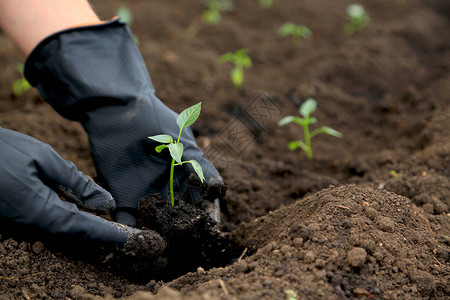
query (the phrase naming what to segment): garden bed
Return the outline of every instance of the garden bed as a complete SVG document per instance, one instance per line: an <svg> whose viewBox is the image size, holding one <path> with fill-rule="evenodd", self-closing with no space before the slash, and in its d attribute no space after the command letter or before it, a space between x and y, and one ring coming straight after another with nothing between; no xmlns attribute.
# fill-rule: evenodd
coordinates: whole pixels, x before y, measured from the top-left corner
<svg viewBox="0 0 450 300"><path fill-rule="evenodd" d="M197 265L188 265L181 275L179 269L145 277L145 282L114 268L108 268L79 253L69 253L45 241L37 241L13 232L6 226L0 227L0 299L78 299L85 295L120 298L153 299L285 299L290 296L300 299L341 299L358 297L372 299L443 299L449 294L450 264L449 210L450 202L450 30L449 7L445 0L361 1L371 17L371 26L352 36L344 36L345 8L351 1L297 1L279 0L269 9L260 8L256 0L235 1L235 11L223 13L220 25L202 25L201 14L205 7L201 1L90 1L101 17L110 18L121 4L127 4L135 16L132 26L159 97L178 112L202 100L202 113L193 127L198 142L208 157L218 168L228 186L227 196L221 201L222 218L219 248L231 252L224 255L211 252ZM62 118L32 90L15 100L11 93L11 83L19 77L14 64L25 59L5 35L0 33L0 58L3 74L0 78L0 126L25 133L50 144L65 158L74 162L85 174L96 176L86 136L79 124ZM342 139L321 134L313 139L314 158L309 161L301 150L289 151L286 144L303 135L296 125L276 126L281 117L296 114L300 105L308 98L316 98L318 126L327 125L343 133ZM229 78L231 65L219 63L220 54L247 47L254 66L245 71L243 90L237 92ZM278 28L287 20L308 26L313 33L310 39L295 43L290 39L278 36ZM190 261L180 247L179 258ZM152 297L144 292L159 292Z"/></svg>

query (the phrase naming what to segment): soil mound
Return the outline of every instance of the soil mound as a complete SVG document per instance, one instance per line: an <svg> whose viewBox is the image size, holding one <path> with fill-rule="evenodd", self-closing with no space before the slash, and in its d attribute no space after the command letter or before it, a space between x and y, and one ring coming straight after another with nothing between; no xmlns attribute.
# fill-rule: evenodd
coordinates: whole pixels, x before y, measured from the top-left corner
<svg viewBox="0 0 450 300"><path fill-rule="evenodd" d="M340 187L330 187L310 197L246 224L234 233L234 238L242 245L248 247L247 253L254 253L243 258L231 266L224 269L214 269L208 272L208 276L189 274L172 282L169 286L185 291L195 287L199 291L207 291L209 286L216 286L221 279L229 294L240 299L279 299L281 295L295 292L302 299L351 299L355 297L374 299L442 299L450 293L449 245L437 236L423 212L411 203L409 199L394 193L349 185ZM210 276L216 279L206 281Z"/></svg>

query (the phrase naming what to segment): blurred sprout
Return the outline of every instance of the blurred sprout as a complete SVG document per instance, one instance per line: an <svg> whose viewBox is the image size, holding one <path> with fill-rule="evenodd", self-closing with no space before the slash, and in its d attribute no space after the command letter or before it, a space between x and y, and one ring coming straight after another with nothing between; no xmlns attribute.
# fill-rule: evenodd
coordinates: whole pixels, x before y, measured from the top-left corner
<svg viewBox="0 0 450 300"><path fill-rule="evenodd" d="M244 68L249 68L252 66L252 62L248 54L248 50L244 48L239 50L238 49L235 53L231 52L224 53L220 58L221 62L231 62L234 66L230 73L230 77L236 89L240 90L242 87L244 79Z"/></svg>
<svg viewBox="0 0 450 300"><path fill-rule="evenodd" d="M234 9L234 2L231 0L206 0L205 5L209 8L203 12L202 15L202 21L206 24L212 24L214 25L220 23L221 19L221 11L230 11Z"/></svg>
<svg viewBox="0 0 450 300"><path fill-rule="evenodd" d="M133 15L130 9L126 6L122 6L116 11L116 15L120 17L121 21L125 23L126 23L130 28L132 24L134 20L134 19ZM138 43L139 45L139 41L138 37L134 34L133 35L134 39L137 45Z"/></svg>
<svg viewBox="0 0 450 300"><path fill-rule="evenodd" d="M299 42L302 38L304 39L308 39L311 35L312 34L311 30L307 27L303 25L297 25L292 22L286 22L280 27L279 31L279 35L283 37L290 36L292 36L292 38L295 42Z"/></svg>
<svg viewBox="0 0 450 300"><path fill-rule="evenodd" d="M260 7L268 9L266 8L268 8L272 7L275 1L273 0L259 0L259 3Z"/></svg>
<svg viewBox="0 0 450 300"><path fill-rule="evenodd" d="M26 92L31 89L32 85L31 87L30 83L25 79L24 74L24 64L22 63L17 63L16 66L16 70L20 73L21 77L20 79L15 80L12 84L13 95L16 99L22 95Z"/></svg>
<svg viewBox="0 0 450 300"><path fill-rule="evenodd" d="M361 4L352 4L347 7L346 12L347 10L347 15L348 23L344 26L343 30L346 35L351 35L362 30L364 28L370 25L370 18L367 12Z"/></svg>
<svg viewBox="0 0 450 300"><path fill-rule="evenodd" d="M130 25L133 24L133 14L130 9L126 6L122 6L116 11L116 15L119 16L122 21L123 22L128 24L128 26L132 26Z"/></svg>
<svg viewBox="0 0 450 300"><path fill-rule="evenodd" d="M339 138L343 137L341 133L327 126L323 126L314 130L310 131L309 126L317 122L317 118L310 116L316 110L317 106L317 102L315 99L309 98L301 105L299 109L299 113L302 117L296 116L287 116L280 120L278 123L279 126L283 126L290 123L294 123L303 129L304 140L294 140L288 143L288 148L293 151L300 147L305 153L308 159L312 159L313 153L311 143L311 139L317 135L322 133L333 136Z"/></svg>

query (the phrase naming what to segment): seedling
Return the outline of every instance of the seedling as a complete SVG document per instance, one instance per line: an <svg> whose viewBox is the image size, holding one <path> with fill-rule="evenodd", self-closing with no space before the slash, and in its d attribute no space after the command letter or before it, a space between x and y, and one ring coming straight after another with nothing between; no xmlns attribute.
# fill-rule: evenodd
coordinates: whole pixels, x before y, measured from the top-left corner
<svg viewBox="0 0 450 300"><path fill-rule="evenodd" d="M123 22L128 24L130 27L134 20L132 13L128 7L126 6L122 6L116 11L116 15L120 17Z"/></svg>
<svg viewBox="0 0 450 300"><path fill-rule="evenodd" d="M116 11L116 15L120 17L122 22L126 23L130 28L134 20L133 14L132 13L130 9L126 6L122 6ZM139 41L138 37L134 34L133 35L134 39L137 45L138 43L139 45Z"/></svg>
<svg viewBox="0 0 450 300"><path fill-rule="evenodd" d="M286 22L280 27L279 31L279 35L283 37L290 36L292 36L293 42L297 42L301 41L302 37L304 39L309 39L312 33L311 30L307 27L303 25L297 25L292 22Z"/></svg>
<svg viewBox="0 0 450 300"><path fill-rule="evenodd" d="M290 290L285 290L284 292L286 295L286 300L298 300L298 295L296 291L292 290L288 289Z"/></svg>
<svg viewBox="0 0 450 300"><path fill-rule="evenodd" d="M234 9L234 4L232 0L209 0L204 3L209 8L203 12L202 15L202 21L206 24L210 24L214 25L220 23L221 19L221 11L229 11Z"/></svg>
<svg viewBox="0 0 450 300"><path fill-rule="evenodd" d="M275 1L276 0L259 0L259 3L260 7L267 9L268 8L272 7Z"/></svg>
<svg viewBox="0 0 450 300"><path fill-rule="evenodd" d="M16 98L20 97L20 96L32 88L31 84L25 79L24 74L24 64L22 63L17 63L16 66L16 70L20 73L21 77L20 79L15 80L12 84L13 96Z"/></svg>
<svg viewBox="0 0 450 300"><path fill-rule="evenodd" d="M252 62L248 54L248 50L244 48L239 50L238 49L235 53L231 52L224 53L220 58L221 62L225 63L226 62L230 62L234 64L234 68L230 71L230 77L236 89L240 90L242 87L244 79L244 68L249 68L252 66Z"/></svg>
<svg viewBox="0 0 450 300"><path fill-rule="evenodd" d="M160 153L164 149L168 148L169 151L172 158L171 163L169 184L170 188L171 201L171 205L174 206L174 192L173 188L174 168L176 166L180 166L187 163L190 163L195 171L202 182L204 181L204 176L203 171L200 164L196 160L182 161L184 147L180 140L183 129L192 125L198 118L200 114L201 110L201 102L186 109L178 115L176 121L179 128L179 133L176 142L171 135L166 134L162 134L148 137L148 138L158 142L163 143L155 148L156 152Z"/></svg>
<svg viewBox="0 0 450 300"><path fill-rule="evenodd" d="M317 122L317 118L310 116L316 110L317 106L317 101L310 98L303 103L300 107L299 112L302 117L294 116L287 116L280 120L278 124L279 126L283 126L289 123L293 122L303 128L304 137L304 141L298 140L292 141L288 144L288 148L293 151L300 147L306 154L308 159L312 159L313 155L311 145L311 139L315 136L319 134L323 133L339 138L343 137L341 133L329 127L325 126L316 129L310 132L309 129L309 125Z"/></svg>
<svg viewBox="0 0 450 300"><path fill-rule="evenodd" d="M343 30L346 35L351 35L362 30L364 28L370 25L370 18L367 12L361 4L351 4L346 8L347 13L348 23L344 26Z"/></svg>
<svg viewBox="0 0 450 300"><path fill-rule="evenodd" d="M396 171L392 169L388 171L390 172L389 173L392 177L393 178L395 179L403 177L402 176L402 175Z"/></svg>

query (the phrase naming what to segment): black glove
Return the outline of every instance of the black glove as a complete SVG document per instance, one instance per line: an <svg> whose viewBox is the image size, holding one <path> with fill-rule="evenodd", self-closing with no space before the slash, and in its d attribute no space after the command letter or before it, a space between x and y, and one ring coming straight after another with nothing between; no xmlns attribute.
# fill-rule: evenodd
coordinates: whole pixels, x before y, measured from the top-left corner
<svg viewBox="0 0 450 300"><path fill-rule="evenodd" d="M75 235L82 238L120 244L124 244L129 236L138 231L134 229L117 223L107 221L90 213L79 211L75 204L60 200L56 192L64 194L65 198L88 210L102 212L108 212L114 208L115 204L110 194L76 169L74 164L63 159L52 147L26 135L0 127L0 216L22 223L36 226L49 232Z"/></svg>
<svg viewBox="0 0 450 300"><path fill-rule="evenodd" d="M135 225L133 212L137 207L140 199L152 193L167 194L170 168L170 156L166 153L156 153L154 149L158 144L147 137L159 134L169 134L176 138L179 131L176 121L177 114L165 106L155 95L155 91L142 57L127 26L117 19L103 24L69 29L55 34L42 41L27 59L25 66L25 76L32 85L37 87L45 99L62 115L73 120L80 121L88 134L91 150L99 177L114 197L118 208L117 221L129 225ZM206 159L196 143L192 132L188 127L182 134L181 141L184 145L183 160L196 159L203 168L207 187L207 198L212 199L223 197L226 189L222 179L212 164ZM177 181L182 198L197 197L197 188L191 189L188 178L194 172L189 164L178 167Z"/></svg>

